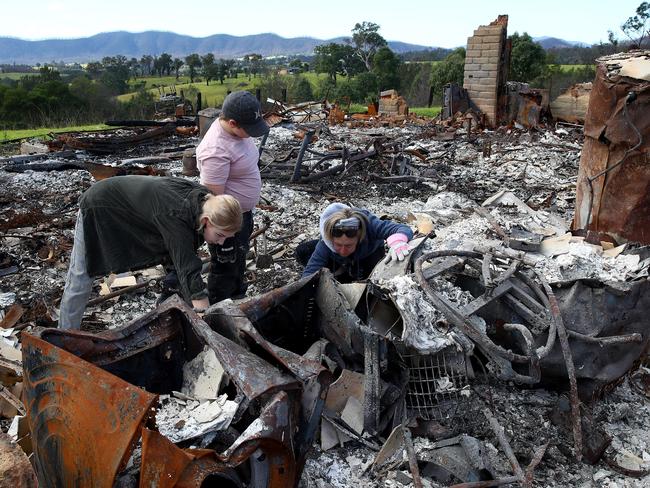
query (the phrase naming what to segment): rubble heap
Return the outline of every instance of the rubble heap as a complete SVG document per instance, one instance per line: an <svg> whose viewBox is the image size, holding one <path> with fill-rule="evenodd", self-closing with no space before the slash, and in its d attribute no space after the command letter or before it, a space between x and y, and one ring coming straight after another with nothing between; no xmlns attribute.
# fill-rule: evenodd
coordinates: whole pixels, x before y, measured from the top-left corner
<svg viewBox="0 0 650 488"><path fill-rule="evenodd" d="M155 269L99 280L79 333L55 329L79 196L97 179L136 172L184 177L182 159L198 140L174 130L146 145L129 143L140 131L102 134L94 145L91 137L70 136L63 142L82 141L72 152L1 158L0 175L5 192L0 207L0 369L2 426L33 458L38 479L79 480L81 471L99 486L173 485L197 478L234 486L493 486L508 483L542 486L645 486L650 466L647 351L648 249L598 232L571 229L583 135L579 128L483 130L465 119L447 126L403 120L400 125L369 121L361 128L350 121L328 126L320 122L277 124L264 142L260 164L264 184L248 268L249 296L240 302L221 301L200 317L175 296L156 308L162 270ZM301 241L317 237L319 212L331 201L342 201L410 224L418 233L410 261L378 266L367 282L341 286L325 271L303 279L292 252ZM58 451L50 438L65 439ZM99 441L107 430L112 438Z"/></svg>

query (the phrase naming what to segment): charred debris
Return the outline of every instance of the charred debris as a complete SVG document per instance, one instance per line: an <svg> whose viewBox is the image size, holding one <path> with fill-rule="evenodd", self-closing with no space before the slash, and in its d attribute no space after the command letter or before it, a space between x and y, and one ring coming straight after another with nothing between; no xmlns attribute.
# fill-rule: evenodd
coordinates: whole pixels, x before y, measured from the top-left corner
<svg viewBox="0 0 650 488"><path fill-rule="evenodd" d="M190 118L181 114L166 123L145 123L92 134L64 134L46 144L31 142L2 150L0 226L0 487L60 486L397 487L583 486L640 487L650 483L650 366L647 355L650 338L648 122L650 53L638 52L601 59L585 112L569 105L570 123L553 119L543 93L505 81L507 16L477 29L469 40L465 87L448 87L443 115L434 120L409 115L407 103L392 89L367 114L347 115L345 108L326 101L292 105L273 100L267 102L270 135L259 142L263 189L248 267L249 298L215 304L201 317L176 296L155 307L163 270L156 268L99 280L80 331L56 330L57 308L64 284L78 198L95 180L127 174L170 175L196 179L194 147L217 113L209 108ZM379 265L366 282L341 285L326 270L302 279L292 251L303 239L316 237L319 210L335 199L410 223L417 232L414 251L406 262Z"/></svg>

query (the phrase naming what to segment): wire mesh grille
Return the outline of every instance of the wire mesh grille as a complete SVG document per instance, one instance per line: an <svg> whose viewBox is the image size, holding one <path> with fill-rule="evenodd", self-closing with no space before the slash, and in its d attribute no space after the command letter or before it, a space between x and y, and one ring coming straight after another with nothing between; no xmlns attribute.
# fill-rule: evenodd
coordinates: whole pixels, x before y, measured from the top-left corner
<svg viewBox="0 0 650 488"><path fill-rule="evenodd" d="M465 414L470 400L470 388L468 380L467 367L464 354L460 353L453 347L449 347L437 353L430 355L423 355L412 350L403 350L402 355L409 368L409 378L406 397L406 404L410 414L425 420L434 420L447 425Z"/></svg>

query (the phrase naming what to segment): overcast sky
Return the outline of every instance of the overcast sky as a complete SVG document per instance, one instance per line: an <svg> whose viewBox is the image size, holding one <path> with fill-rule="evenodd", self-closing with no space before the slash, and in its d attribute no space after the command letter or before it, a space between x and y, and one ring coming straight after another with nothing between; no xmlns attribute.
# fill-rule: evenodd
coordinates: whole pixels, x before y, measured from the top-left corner
<svg viewBox="0 0 650 488"><path fill-rule="evenodd" d="M622 37L619 26L634 13L641 0L550 0L533 2L524 0L460 0L456 1L416 0L283 0L242 0L238 1L208 0L180 1L152 0L23 0L3 2L0 18L0 35L32 40L38 39L87 37L102 32L121 30L132 32L159 30L200 37L216 34L246 35L270 32L286 37L308 36L323 39L349 35L356 22L369 21L379 24L383 38L428 46L453 47L464 45L475 27L489 23L500 14L509 14L508 32L527 32L534 37L547 36L588 43L607 41L607 31L612 30Z"/></svg>

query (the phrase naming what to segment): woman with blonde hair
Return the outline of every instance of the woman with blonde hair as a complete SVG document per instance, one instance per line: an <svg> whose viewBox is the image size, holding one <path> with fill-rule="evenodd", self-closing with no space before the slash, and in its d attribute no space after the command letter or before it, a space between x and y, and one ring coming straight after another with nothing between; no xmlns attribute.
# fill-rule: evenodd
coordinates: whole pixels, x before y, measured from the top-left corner
<svg viewBox="0 0 650 488"><path fill-rule="evenodd" d="M321 214L319 226L321 239L300 244L296 250L297 260L305 266L303 277L311 274L322 268L329 268L340 282L350 282L367 278L375 266L385 255L384 242L389 246L389 259L403 260L409 252L408 242L413 236L411 229L406 225L380 219L367 210L355 208L339 203L332 203Z"/></svg>
<svg viewBox="0 0 650 488"><path fill-rule="evenodd" d="M242 223L242 213L238 200L228 195L214 195L205 187L185 179L147 176L120 176L100 181L91 186L81 197L67 279L60 306L59 327L66 329L79 329L88 298L92 289L93 278L110 274L146 268L160 264L173 265L178 274L180 294L199 311L208 307L207 289L201 276L202 262L195 252L203 242L220 244L240 230Z"/></svg>

